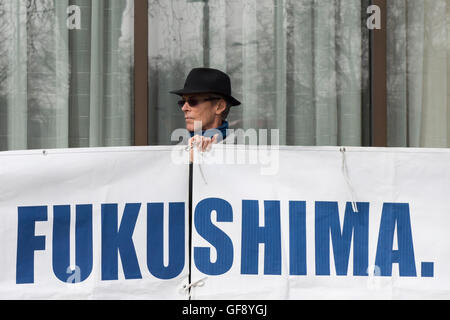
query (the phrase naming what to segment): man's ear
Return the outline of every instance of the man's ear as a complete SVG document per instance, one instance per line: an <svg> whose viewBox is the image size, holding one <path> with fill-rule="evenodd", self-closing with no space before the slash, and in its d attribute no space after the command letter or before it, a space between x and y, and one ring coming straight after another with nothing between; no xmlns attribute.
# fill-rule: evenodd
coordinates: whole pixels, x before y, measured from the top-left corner
<svg viewBox="0 0 450 320"><path fill-rule="evenodd" d="M226 109L226 101L223 99L221 99L217 105L216 114L217 115L221 115Z"/></svg>

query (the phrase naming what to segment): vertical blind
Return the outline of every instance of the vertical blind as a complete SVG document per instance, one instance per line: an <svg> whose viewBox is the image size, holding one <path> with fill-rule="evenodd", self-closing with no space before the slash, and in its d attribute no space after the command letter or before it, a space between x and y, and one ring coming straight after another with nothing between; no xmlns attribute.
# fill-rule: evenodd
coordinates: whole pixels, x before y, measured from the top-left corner
<svg viewBox="0 0 450 320"><path fill-rule="evenodd" d="M133 0L0 0L0 150L106 146L129 145L133 144L133 100L132 91L134 29L133 24ZM80 29L69 29L67 22L68 18L78 18L68 9L71 5L79 7Z"/></svg>
<svg viewBox="0 0 450 320"><path fill-rule="evenodd" d="M387 74L388 102L388 147L420 147L443 148L450 147L450 102L449 97L450 75L450 19L450 0L389 0L388 5L387 28L387 40L388 50L387 55L388 67Z"/></svg>
<svg viewBox="0 0 450 320"><path fill-rule="evenodd" d="M281 145L344 145L353 146L370 145L370 100L369 35L366 25L366 11L369 1L351 0L216 0L212 1L176 0L149 0L149 81L150 85L149 120L149 138L151 144L170 144L170 131L183 126L183 115L176 105L176 97L169 96L168 91L183 86L185 77L191 68L202 66L217 68L230 74L235 96L243 102L242 106L233 108L229 120L232 128L253 129L278 129Z"/></svg>
<svg viewBox="0 0 450 320"><path fill-rule="evenodd" d="M281 145L328 145L369 146L371 141L370 64L369 31L366 27L368 0L148 0L149 78L149 144L170 144L171 131L184 126L183 115L169 91L183 86L186 75L194 67L205 66L221 69L231 76L235 96L243 102L242 106L233 108L229 118L231 128L256 129L279 129ZM0 0L0 150L133 145L134 0ZM450 68L448 63L450 0L389 0L387 4L387 29L388 147L450 147L450 118L448 92ZM68 6L80 7L81 29L70 30L67 25Z"/></svg>

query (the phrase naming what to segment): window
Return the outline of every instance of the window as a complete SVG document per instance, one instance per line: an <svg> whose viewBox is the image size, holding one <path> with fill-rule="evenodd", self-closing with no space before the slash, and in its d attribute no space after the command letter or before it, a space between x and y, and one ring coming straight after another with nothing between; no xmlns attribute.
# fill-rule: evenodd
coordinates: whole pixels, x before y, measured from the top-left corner
<svg viewBox="0 0 450 320"><path fill-rule="evenodd" d="M450 6L446 0L151 0L0 0L0 150L141 145L171 145L171 132L184 126L184 118L176 103L178 98L168 92L183 87L185 78L192 68L204 66L221 69L230 75L235 96L243 106L233 107L228 119L231 129L278 129L281 145L328 146L450 147L450 117L448 97L448 59ZM369 10L375 5L379 10L377 15ZM368 28L368 18L374 25Z"/></svg>
<svg viewBox="0 0 450 320"><path fill-rule="evenodd" d="M132 88L134 31L133 26L133 0L97 1L71 0L0 0L0 72L0 150L133 145L133 92Z"/></svg>
<svg viewBox="0 0 450 320"><path fill-rule="evenodd" d="M342 145L361 146L370 144L370 97L369 32L366 26L366 12L368 1L309 1L289 0L209 1L149 0L149 139L151 144L170 144L170 133L176 128L182 127L184 119L176 104L176 97L171 97L168 92L183 86L184 80L190 69L201 66L217 68L230 74L236 97L244 104L232 109L229 119L232 128L252 129L279 129L281 145Z"/></svg>
<svg viewBox="0 0 450 320"><path fill-rule="evenodd" d="M415 0L401 1L396 0L387 2L387 68L388 108L388 147L424 147L443 148L450 147L450 102L448 98L448 90L450 82L450 65L449 54L450 29L448 23L450 16L450 4L444 0Z"/></svg>

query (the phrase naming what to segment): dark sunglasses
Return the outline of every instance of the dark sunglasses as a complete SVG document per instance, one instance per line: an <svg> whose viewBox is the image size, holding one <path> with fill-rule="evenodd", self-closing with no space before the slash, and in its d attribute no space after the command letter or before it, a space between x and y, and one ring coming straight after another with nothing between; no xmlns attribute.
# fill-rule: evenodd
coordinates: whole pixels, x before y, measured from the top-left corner
<svg viewBox="0 0 450 320"><path fill-rule="evenodd" d="M182 107L184 106L186 102L192 107L196 106L201 103L208 101L220 100L222 98L218 97L211 97L203 99L190 98L186 100L182 100L178 101L178 104L181 108Z"/></svg>

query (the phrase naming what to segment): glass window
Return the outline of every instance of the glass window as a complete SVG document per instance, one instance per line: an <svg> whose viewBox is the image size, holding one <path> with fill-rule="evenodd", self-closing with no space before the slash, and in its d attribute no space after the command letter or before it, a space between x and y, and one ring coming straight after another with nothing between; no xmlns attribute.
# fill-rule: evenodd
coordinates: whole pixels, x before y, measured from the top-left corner
<svg viewBox="0 0 450 320"><path fill-rule="evenodd" d="M280 145L340 145L355 146L370 145L370 90L369 31L366 26L366 12L369 1L297 0L149 0L149 144L171 144L170 138L172 130L184 127L184 117L176 103L178 97L169 94L170 90L182 88L188 72L195 67L210 67L219 69L230 75L235 97L242 101L242 106L233 107L228 119L231 129L279 129Z"/></svg>
<svg viewBox="0 0 450 320"><path fill-rule="evenodd" d="M132 85L134 40L133 11L133 0L0 0L0 150L133 145L133 94Z"/></svg>
<svg viewBox="0 0 450 320"><path fill-rule="evenodd" d="M418 147L445 148L450 147L450 102L448 94L450 70L449 56L450 30L448 22L450 17L450 3L445 0L389 0L387 4L387 49L388 127L388 147Z"/></svg>

